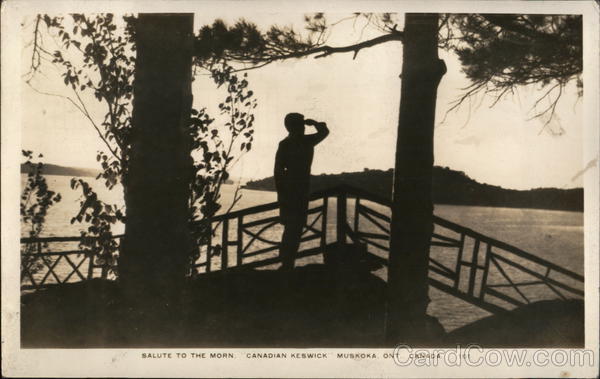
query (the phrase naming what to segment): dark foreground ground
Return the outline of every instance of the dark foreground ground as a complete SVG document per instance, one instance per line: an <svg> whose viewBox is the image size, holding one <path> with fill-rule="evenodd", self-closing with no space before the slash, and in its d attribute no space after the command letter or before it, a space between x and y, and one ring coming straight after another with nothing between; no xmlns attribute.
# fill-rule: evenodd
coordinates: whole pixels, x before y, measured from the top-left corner
<svg viewBox="0 0 600 379"><path fill-rule="evenodd" d="M219 275L199 277L190 282L181 297L181 307L162 313L152 308L135 312L121 301L119 289L115 282L96 280L58 286L22 296L21 341L23 348L59 347L66 348L104 347L386 347L383 337L385 282L367 272L344 272L321 265L308 265L297 269L288 285L281 272L248 270ZM476 343L483 347L552 347L583 346L583 303L579 301L546 301L529 305L504 315L489 317L447 334L435 320L431 320L435 346Z"/></svg>

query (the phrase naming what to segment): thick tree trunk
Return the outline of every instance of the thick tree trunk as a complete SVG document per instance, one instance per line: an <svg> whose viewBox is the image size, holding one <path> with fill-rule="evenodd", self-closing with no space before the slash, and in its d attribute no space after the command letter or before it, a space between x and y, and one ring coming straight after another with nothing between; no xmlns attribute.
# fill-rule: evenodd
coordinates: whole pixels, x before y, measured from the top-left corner
<svg viewBox="0 0 600 379"><path fill-rule="evenodd" d="M119 276L127 298L135 302L158 305L170 308L180 289L186 275L189 254L192 246L188 224L188 204L192 167L190 136L187 129L192 100L191 89L191 72L193 37L193 14L139 14L136 32L136 43L137 53L134 84L133 123L132 141L128 171L125 181L126 191L125 199L127 212L125 235L120 253Z"/></svg>
<svg viewBox="0 0 600 379"><path fill-rule="evenodd" d="M438 14L406 14L403 42L403 60L400 110L395 164L388 283L388 308L386 316L386 336L388 343L418 343L427 339L427 330L426 311L429 300L428 295L428 265L429 249L433 226L433 207L431 195L433 158L433 137L437 88L440 80L446 70L444 62L438 58L437 47Z"/></svg>

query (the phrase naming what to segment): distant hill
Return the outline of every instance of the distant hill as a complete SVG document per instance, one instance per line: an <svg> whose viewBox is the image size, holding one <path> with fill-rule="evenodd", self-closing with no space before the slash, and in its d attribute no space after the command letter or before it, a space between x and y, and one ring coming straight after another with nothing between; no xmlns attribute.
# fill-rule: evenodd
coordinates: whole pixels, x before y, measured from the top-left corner
<svg viewBox="0 0 600 379"><path fill-rule="evenodd" d="M528 190L513 190L477 182L469 177L463 172L444 167L435 166L433 172L433 201L437 204L468 205L562 210L583 211L583 188L568 189L546 188L540 188ZM384 197L391 198L393 175L392 168L386 171L364 169L366 171L337 174L312 176L311 183L311 192L343 184L354 186ZM275 191L273 176L263 179L249 182L243 187L250 189Z"/></svg>
<svg viewBox="0 0 600 379"><path fill-rule="evenodd" d="M85 177L95 177L101 172L100 170L85 168L69 167L51 164L44 164L43 169L44 175L58 175L62 176ZM32 166L28 166L24 164L21 164L21 173L27 173L31 170ZM235 184L234 180L228 179L225 182L225 184Z"/></svg>
<svg viewBox="0 0 600 379"><path fill-rule="evenodd" d="M85 168L69 167L51 164L43 164L43 175L59 175L64 176L87 177L96 177L100 172L100 170ZM32 166L21 164L21 173L28 173L36 166Z"/></svg>

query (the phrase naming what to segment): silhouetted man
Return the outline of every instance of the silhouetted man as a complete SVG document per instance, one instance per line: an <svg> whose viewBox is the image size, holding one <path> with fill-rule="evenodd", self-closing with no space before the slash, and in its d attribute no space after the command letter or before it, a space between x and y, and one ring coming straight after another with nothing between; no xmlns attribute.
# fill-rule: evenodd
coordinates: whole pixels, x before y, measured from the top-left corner
<svg viewBox="0 0 600 379"><path fill-rule="evenodd" d="M284 230L280 250L283 270L293 270L295 257L299 247L303 228L306 223L309 193L310 174L314 151L314 146L328 136L329 130L324 122L317 122L311 119L304 119L304 115L297 113L288 113L285 118L284 123L289 135L279 143L275 161L274 175L280 209L280 215ZM305 125L313 125L318 132L314 134L305 135Z"/></svg>

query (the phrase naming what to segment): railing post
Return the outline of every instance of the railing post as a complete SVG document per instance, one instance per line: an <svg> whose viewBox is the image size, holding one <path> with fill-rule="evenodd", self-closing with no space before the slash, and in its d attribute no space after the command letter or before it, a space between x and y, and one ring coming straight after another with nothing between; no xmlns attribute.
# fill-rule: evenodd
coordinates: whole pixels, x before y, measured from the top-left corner
<svg viewBox="0 0 600 379"><path fill-rule="evenodd" d="M33 261L34 263L38 259L41 260L42 260L45 265L48 266L48 270L49 268L48 275L50 272L50 266L47 265L45 258L45 257L42 256L42 244L39 240L36 245L37 249L37 259L34 260ZM41 287L42 283L43 285L44 280L43 280L39 283Z"/></svg>
<svg viewBox="0 0 600 379"><path fill-rule="evenodd" d="M491 245L487 242L485 261L484 265L484 269L482 277L482 281L480 293L479 298L483 301L486 290L486 284L489 271L491 255L492 253Z"/></svg>
<svg viewBox="0 0 600 379"><path fill-rule="evenodd" d="M206 254L207 254L206 259L206 273L209 273L211 270L211 262L212 256L211 258L212 252L212 222L208 220L208 236Z"/></svg>
<svg viewBox="0 0 600 379"><path fill-rule="evenodd" d="M354 231L358 236L359 230L359 220L360 212L359 214L360 201L360 197L357 196L355 200L354 217Z"/></svg>
<svg viewBox="0 0 600 379"><path fill-rule="evenodd" d="M462 265L463 256L463 252L465 241L465 234L461 232L460 241L460 246L458 251L456 264L455 268L456 278L454 285L454 288L457 289L459 288L461 271Z"/></svg>
<svg viewBox="0 0 600 379"><path fill-rule="evenodd" d="M242 265L243 259L242 253L243 249L243 216L239 216L237 222L237 263L236 263L238 267Z"/></svg>
<svg viewBox="0 0 600 379"><path fill-rule="evenodd" d="M221 258L221 270L226 270L228 266L228 243L229 245L228 236L228 229L229 221L226 217L222 223L222 235Z"/></svg>
<svg viewBox="0 0 600 379"><path fill-rule="evenodd" d="M468 294L472 296L474 295L474 291L475 279L478 267L478 259L480 244L480 240L475 238L475 242L472 255L471 262L471 269L469 275L469 279Z"/></svg>
<svg viewBox="0 0 600 379"><path fill-rule="evenodd" d="M337 244L344 244L346 241L346 228L347 218L346 214L347 200L347 193L343 190L341 190L337 197Z"/></svg>
<svg viewBox="0 0 600 379"><path fill-rule="evenodd" d="M323 199L323 205L322 218L321 223L322 221L321 230L321 248L325 248L327 244L327 225L328 203L328 198L326 195Z"/></svg>
<svg viewBox="0 0 600 379"><path fill-rule="evenodd" d="M90 251L89 258L88 275L87 279L89 280L93 279L94 262L94 258L93 253L92 255Z"/></svg>
<svg viewBox="0 0 600 379"><path fill-rule="evenodd" d="M104 263L102 265L102 269L101 278L103 279L107 279L108 273L109 261L105 259Z"/></svg>
<svg viewBox="0 0 600 379"><path fill-rule="evenodd" d="M107 279L108 271L107 265L105 263L102 267L102 279Z"/></svg>

